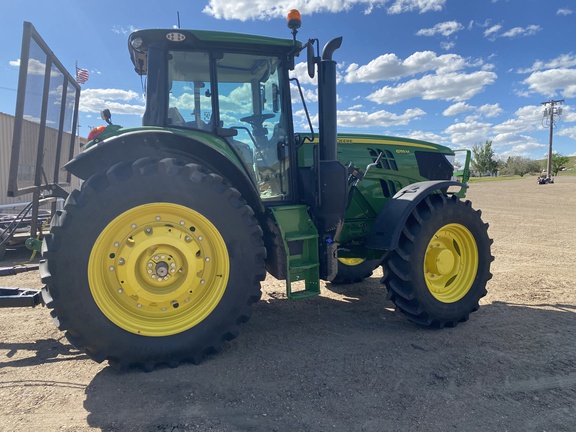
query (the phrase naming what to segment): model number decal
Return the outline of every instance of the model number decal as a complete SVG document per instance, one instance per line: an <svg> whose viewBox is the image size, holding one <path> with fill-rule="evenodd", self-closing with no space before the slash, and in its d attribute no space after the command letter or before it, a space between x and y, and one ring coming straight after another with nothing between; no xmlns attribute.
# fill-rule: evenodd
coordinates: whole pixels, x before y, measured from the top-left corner
<svg viewBox="0 0 576 432"><path fill-rule="evenodd" d="M411 153L410 152L409 150L403 149L395 149L396 153L407 154Z"/></svg>

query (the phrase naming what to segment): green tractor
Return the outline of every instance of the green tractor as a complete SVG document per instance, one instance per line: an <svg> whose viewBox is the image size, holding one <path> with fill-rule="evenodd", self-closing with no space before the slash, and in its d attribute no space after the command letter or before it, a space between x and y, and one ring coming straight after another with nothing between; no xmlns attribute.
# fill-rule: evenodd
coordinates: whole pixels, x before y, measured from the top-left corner
<svg viewBox="0 0 576 432"><path fill-rule="evenodd" d="M465 163L463 183L453 180L452 149L424 141L373 135L336 134L336 63L332 58L343 38L328 41L320 55L316 39L303 44L295 40L301 17L293 10L288 21L294 38L282 39L220 32L174 29L139 30L129 35L128 48L137 74L146 79L146 109L141 128L123 128L113 124L108 110L102 113L109 126L94 129L84 151L64 165L66 170L84 181L81 188L70 193L62 210L56 212L42 248L43 301L70 342L98 362L106 360L119 370L138 365L148 371L161 363L173 367L183 362L200 362L205 355L221 350L223 342L235 338L261 296L261 284L267 273L285 282L288 299L308 298L320 294L320 280L341 284L360 282L382 265L388 297L409 320L427 326L450 327L467 320L485 294L492 258L488 226L468 201L462 201L469 172ZM309 131L295 132L291 99L302 92L297 79L289 76L300 53L305 52L310 76L318 78L318 134L314 133L308 112Z"/></svg>

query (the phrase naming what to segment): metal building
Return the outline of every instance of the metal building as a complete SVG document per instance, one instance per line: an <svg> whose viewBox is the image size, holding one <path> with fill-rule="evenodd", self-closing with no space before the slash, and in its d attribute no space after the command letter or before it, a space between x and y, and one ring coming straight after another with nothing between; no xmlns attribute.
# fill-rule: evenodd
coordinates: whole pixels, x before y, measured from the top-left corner
<svg viewBox="0 0 576 432"><path fill-rule="evenodd" d="M16 197L7 197L8 185L8 181L10 165L15 117L11 115L0 113L0 213L12 213L14 209L21 207L16 204L31 202L32 194L27 194ZM25 122L22 128L30 130L23 130L23 136L38 136L38 131L32 129L39 129L39 124L31 122ZM64 188L69 191L79 187L79 180L73 177L71 186ZM80 150L79 143L86 143L85 139L76 137L75 154ZM31 159L35 160L36 155L29 155L29 159L26 154L20 156L25 156L21 160ZM71 138L69 133L63 132L66 140Z"/></svg>

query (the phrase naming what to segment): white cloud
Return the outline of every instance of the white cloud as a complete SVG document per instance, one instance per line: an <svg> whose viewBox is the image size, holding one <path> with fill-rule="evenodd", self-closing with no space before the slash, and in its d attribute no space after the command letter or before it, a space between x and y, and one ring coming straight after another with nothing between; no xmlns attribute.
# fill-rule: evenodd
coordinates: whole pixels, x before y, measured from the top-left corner
<svg viewBox="0 0 576 432"><path fill-rule="evenodd" d="M502 30L503 26L499 24L497 24L490 27L484 31L484 36L492 41L496 40L496 38L503 38L501 37L513 38L531 36L535 34L541 30L541 27L538 25L530 25L526 27L515 27L504 32L505 33L498 33Z"/></svg>
<svg viewBox="0 0 576 432"><path fill-rule="evenodd" d="M567 16L572 14L574 12L570 9L566 8L561 8L560 10L559 8L556 14L562 16Z"/></svg>
<svg viewBox="0 0 576 432"><path fill-rule="evenodd" d="M390 86L386 86L369 95L367 99L380 104L392 104L404 100L416 97L420 97L425 100L465 101L483 91L484 87L493 83L497 76L495 73L486 71L477 71L469 74L463 73L448 73L441 75L427 75L419 79L414 79L400 84L394 87Z"/></svg>
<svg viewBox="0 0 576 432"><path fill-rule="evenodd" d="M484 32L484 36L488 38L493 38L502 28L502 26L498 24L490 27L486 30Z"/></svg>
<svg viewBox="0 0 576 432"><path fill-rule="evenodd" d="M530 25L524 28L522 27L515 27L507 31L500 36L502 37L519 37L530 36L535 34L541 30L541 27L537 25Z"/></svg>
<svg viewBox="0 0 576 432"><path fill-rule="evenodd" d="M576 126L568 128L563 128L558 131L557 134L561 136L565 136L570 138L576 140Z"/></svg>
<svg viewBox="0 0 576 432"><path fill-rule="evenodd" d="M476 121L471 121L469 122L462 122L454 124L448 127L444 132L449 135L452 143L460 147L471 147L476 144L485 142L485 141L489 135L491 125L487 123L483 123Z"/></svg>
<svg viewBox="0 0 576 432"><path fill-rule="evenodd" d="M529 93L537 93L549 97L554 97L559 94L564 97L569 98L576 96L576 69L559 68L543 71L534 72L522 82L527 85L528 85Z"/></svg>
<svg viewBox="0 0 576 432"><path fill-rule="evenodd" d="M376 8L386 7L390 0L260 0L256 2L251 2L235 0L210 0L207 6L203 9L204 13L218 19L232 20L236 19L241 21L285 17L289 9L297 9L304 15L310 15L314 13L337 13L350 10L354 7L364 7L364 14L369 14ZM433 11L441 11L447 0L395 0L387 9L388 14L395 14L415 11L422 13Z"/></svg>
<svg viewBox="0 0 576 432"><path fill-rule="evenodd" d="M406 12L418 11L419 13L423 13L431 11L439 11L443 10L446 0L395 0L394 4L388 9L388 14L396 14Z"/></svg>
<svg viewBox="0 0 576 432"><path fill-rule="evenodd" d="M431 132L425 131L412 131L405 136L408 138L436 143L442 143L445 139L445 138L437 134Z"/></svg>
<svg viewBox="0 0 576 432"><path fill-rule="evenodd" d="M486 104L479 107L477 111L478 113L479 114L487 118L491 118L496 117L502 114L503 110L500 108L498 103L494 104Z"/></svg>
<svg viewBox="0 0 576 432"><path fill-rule="evenodd" d="M107 108L114 114L120 114L143 115L145 108L143 104L125 102L142 102L139 94L133 91L129 91L118 89L84 89L81 93L79 110L83 112L91 112L98 113L102 110Z"/></svg>
<svg viewBox="0 0 576 432"><path fill-rule="evenodd" d="M396 54L390 53L382 55L371 61L368 64L360 66L353 62L346 70L344 81L349 83L358 82L375 82L383 80L392 80L433 70L439 73L452 72L468 67L479 66L483 64L481 60L472 63L468 60L456 54L446 54L438 56L434 51L420 51L411 55L404 60L398 58Z"/></svg>
<svg viewBox="0 0 576 432"><path fill-rule="evenodd" d="M571 67L576 66L576 55L571 53L569 54L563 54L547 62L539 60L535 61L533 65L529 68L523 69L518 70L518 73L527 73L544 70L550 69L563 68L567 68Z"/></svg>
<svg viewBox="0 0 576 432"><path fill-rule="evenodd" d="M463 25L455 21L446 21L448 22L439 23L431 28L422 29L416 32L416 35L421 36L434 36L439 34L446 37L452 35L452 34L464 29Z"/></svg>
<svg viewBox="0 0 576 432"><path fill-rule="evenodd" d="M474 112L472 115L467 117L467 120L475 120L483 117L486 118L491 118L499 116L503 111L499 106L499 104L487 104L477 107L469 105L464 102L459 102L452 105L445 110L441 115L448 116L455 116L467 112Z"/></svg>
<svg viewBox="0 0 576 432"><path fill-rule="evenodd" d="M498 156L504 159L510 156L519 156L528 157L532 155L534 150L542 149L547 146L540 143L530 136L507 133L499 134L492 138L493 147Z"/></svg>
<svg viewBox="0 0 576 432"><path fill-rule="evenodd" d="M338 121L338 126L345 127L365 128L372 127L385 127L397 125L405 125L412 121L420 118L426 114L426 112L419 108L407 109L404 113L399 115L383 110L370 113L364 111L348 110L338 111L337 115Z"/></svg>
<svg viewBox="0 0 576 432"><path fill-rule="evenodd" d="M510 119L500 124L493 126L492 130L495 135L514 133L514 134L530 132L542 128L542 108L539 106L530 105L519 108L515 113L515 118Z"/></svg>
<svg viewBox="0 0 576 432"><path fill-rule="evenodd" d="M459 102L452 105L445 110L442 114L444 116L453 116L474 110L474 107L469 105L464 102Z"/></svg>

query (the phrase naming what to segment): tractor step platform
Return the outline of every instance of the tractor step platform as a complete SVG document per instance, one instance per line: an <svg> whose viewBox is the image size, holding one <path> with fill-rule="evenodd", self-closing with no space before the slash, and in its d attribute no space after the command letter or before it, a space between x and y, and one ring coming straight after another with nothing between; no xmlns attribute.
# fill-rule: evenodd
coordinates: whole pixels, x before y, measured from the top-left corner
<svg viewBox="0 0 576 432"><path fill-rule="evenodd" d="M0 287L0 308L25 307L34 307L41 303L41 290L18 288Z"/></svg>
<svg viewBox="0 0 576 432"><path fill-rule="evenodd" d="M287 260L286 294L289 299L302 299L316 296L320 294L318 251L318 236L317 229L307 213L307 207L302 205L292 205L294 206L271 207L271 211L279 225L282 234Z"/></svg>

